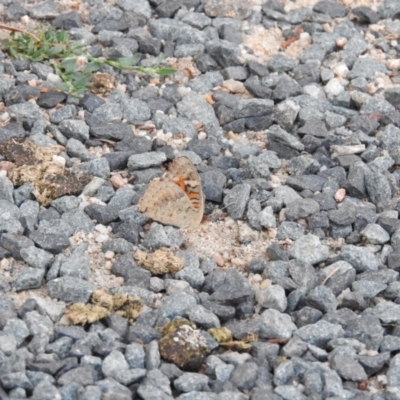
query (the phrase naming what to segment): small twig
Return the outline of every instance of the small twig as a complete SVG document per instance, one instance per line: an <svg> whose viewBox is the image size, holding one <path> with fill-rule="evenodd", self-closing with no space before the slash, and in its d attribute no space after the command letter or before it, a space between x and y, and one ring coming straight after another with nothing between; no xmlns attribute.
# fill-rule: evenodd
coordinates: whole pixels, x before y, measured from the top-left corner
<svg viewBox="0 0 400 400"><path fill-rule="evenodd" d="M328 280L340 270L340 267L338 267L330 271L324 280L321 284L322 286L325 285Z"/></svg>
<svg viewBox="0 0 400 400"><path fill-rule="evenodd" d="M34 34L25 30L18 28L10 26L0 23L0 29L3 29L14 32L24 33L30 36L37 41L41 41L39 40L41 39Z"/></svg>

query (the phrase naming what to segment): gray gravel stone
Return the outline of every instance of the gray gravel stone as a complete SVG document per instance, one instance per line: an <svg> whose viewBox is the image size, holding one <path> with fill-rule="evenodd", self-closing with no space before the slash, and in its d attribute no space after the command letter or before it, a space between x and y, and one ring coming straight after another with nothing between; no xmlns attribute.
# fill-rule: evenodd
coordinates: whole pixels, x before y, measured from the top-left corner
<svg viewBox="0 0 400 400"><path fill-rule="evenodd" d="M12 233L3 233L0 237L0 246L10 252L13 257L18 260L22 260L21 252L24 248L33 247L34 243L28 238L24 236Z"/></svg>
<svg viewBox="0 0 400 400"><path fill-rule="evenodd" d="M88 234L94 230L94 224L87 214L81 210L76 208L66 212L62 214L61 220L68 222L72 229L74 234L81 232Z"/></svg>
<svg viewBox="0 0 400 400"><path fill-rule="evenodd" d="M58 127L59 131L68 138L73 138L82 142L83 142L89 139L89 128L84 121L78 120L69 119L65 119L61 121Z"/></svg>
<svg viewBox="0 0 400 400"><path fill-rule="evenodd" d="M312 324L308 325L300 328L294 332L294 335L298 337L303 340L303 341L322 348L326 348L327 343L332 340L337 338L344 337L345 332L342 327L338 324L333 324L326 321L322 320Z"/></svg>
<svg viewBox="0 0 400 400"><path fill-rule="evenodd" d="M284 289L278 285L271 285L266 287L259 290L256 295L257 302L260 306L264 308L273 309L277 310L282 313L286 310L287 305L287 301Z"/></svg>
<svg viewBox="0 0 400 400"><path fill-rule="evenodd" d="M267 206L260 212L259 217L259 221L262 227L267 228L275 228L276 226L276 219L273 212L273 208L271 206Z"/></svg>
<svg viewBox="0 0 400 400"><path fill-rule="evenodd" d="M0 199L0 230L6 232L21 234L23 230L22 226L19 220L21 214L20 211L16 205L12 203L5 200Z"/></svg>
<svg viewBox="0 0 400 400"><path fill-rule="evenodd" d="M365 181L366 189L373 203L376 204L387 201L391 200L392 194L390 184L386 176L379 172L372 171L365 174Z"/></svg>
<svg viewBox="0 0 400 400"><path fill-rule="evenodd" d="M236 270L232 269L225 275L223 284L221 284L215 292L211 295L210 300L218 302L229 305L236 305L254 297L254 293L252 288L250 284L246 281L242 274Z"/></svg>
<svg viewBox="0 0 400 400"><path fill-rule="evenodd" d="M141 369L145 367L145 353L142 345L138 343L130 343L126 348L125 353L125 357L129 365L129 368L136 369L136 368Z"/></svg>
<svg viewBox="0 0 400 400"><path fill-rule="evenodd" d="M106 103L101 105L95 109L93 113L93 117L101 124L105 124L117 122L120 122L123 117L123 112L119 104L114 103Z"/></svg>
<svg viewBox="0 0 400 400"><path fill-rule="evenodd" d="M341 257L348 262L355 268L357 272L362 272L370 270L376 270L379 268L380 264L379 260L376 257L368 248L361 247L357 247L353 245L346 245L342 247Z"/></svg>
<svg viewBox="0 0 400 400"><path fill-rule="evenodd" d="M320 207L318 203L314 200L310 199L300 199L295 201L288 204L285 211L286 218L292 221L301 218L305 218L312 214L314 214L320 211Z"/></svg>
<svg viewBox="0 0 400 400"><path fill-rule="evenodd" d="M21 258L28 264L32 267L42 269L46 269L52 262L54 258L52 254L41 249L39 249L33 246L26 247L21 249L20 254Z"/></svg>
<svg viewBox="0 0 400 400"><path fill-rule="evenodd" d="M382 301L373 308L372 314L379 318L382 322L388 324L397 322L400 318L400 305L390 302L386 301Z"/></svg>
<svg viewBox="0 0 400 400"><path fill-rule="evenodd" d="M238 119L240 118L244 118L263 115L271 113L273 108L274 104L272 100L257 99L243 99L238 102L234 110L234 117Z"/></svg>
<svg viewBox="0 0 400 400"><path fill-rule="evenodd" d="M336 298L331 289L324 286L318 286L311 290L305 297L303 301L306 305L317 309L325 313L334 312L338 306L338 302Z"/></svg>
<svg viewBox="0 0 400 400"><path fill-rule="evenodd" d="M157 326L162 326L168 319L172 319L178 316L184 316L190 309L192 307L197 304L196 298L189 294L183 292L174 294L166 299L159 311L159 316L157 322Z"/></svg>
<svg viewBox="0 0 400 400"><path fill-rule="evenodd" d="M250 196L251 186L246 183L237 185L233 188L225 195L224 200L224 204L227 209L230 216L234 219L241 219L245 211L246 206Z"/></svg>
<svg viewBox="0 0 400 400"><path fill-rule="evenodd" d="M128 168L130 171L134 171L148 168L153 167L157 167L167 160L165 153L149 152L150 153L137 154L130 156L128 160Z"/></svg>
<svg viewBox="0 0 400 400"><path fill-rule="evenodd" d="M28 237L37 245L41 248L55 254L59 253L68 247L70 244L68 235L61 231L60 232L48 231L44 228L39 227L39 228L31 233Z"/></svg>
<svg viewBox="0 0 400 400"><path fill-rule="evenodd" d="M65 302L74 303L78 302L87 303L92 293L95 289L94 285L84 280L74 277L67 276L54 279L47 283L47 288L51 297L53 297Z"/></svg>
<svg viewBox="0 0 400 400"><path fill-rule="evenodd" d="M345 354L336 354L330 361L331 366L344 380L349 381L357 382L362 381L367 379L367 375L362 366L354 359L350 356Z"/></svg>
<svg viewBox="0 0 400 400"><path fill-rule="evenodd" d="M327 259L329 254L329 250L327 246L321 244L319 239L317 236L308 234L308 235L303 236L296 240L289 250L289 254L293 257L299 260L312 264L316 264L323 261Z"/></svg>
<svg viewBox="0 0 400 400"><path fill-rule="evenodd" d="M380 293L384 291L388 286L388 285L378 282L376 282L365 280L359 280L352 283L352 290L358 292L365 298L372 298L376 296Z"/></svg>
<svg viewBox="0 0 400 400"><path fill-rule="evenodd" d="M4 374L0 379L1 383L4 388L9 390L11 389L22 388L28 390L32 390L33 388L32 384L28 378L27 377L25 373L21 372L11 372L13 373Z"/></svg>
<svg viewBox="0 0 400 400"><path fill-rule="evenodd" d="M204 131L212 137L218 138L221 133L221 129L212 107L201 95L191 92L184 97L181 101L177 103L177 109L180 114L185 117L191 121L202 121Z"/></svg>
<svg viewBox="0 0 400 400"><path fill-rule="evenodd" d="M380 225L376 224L368 224L360 233L369 243L374 244L383 244L389 241L390 240L390 236Z"/></svg>
<svg viewBox="0 0 400 400"><path fill-rule="evenodd" d="M110 175L110 167L108 161L105 157L101 157L84 163L74 168L77 171L86 173L105 180L109 179Z"/></svg>
<svg viewBox="0 0 400 400"><path fill-rule="evenodd" d="M220 323L218 317L214 314L201 305L197 305L192 308L188 313L188 318L193 322L199 327L206 330L212 328L220 328Z"/></svg>
<svg viewBox="0 0 400 400"><path fill-rule="evenodd" d="M144 379L141 383L138 388L138 394L144 399L149 399L154 398L166 400L169 399L173 399L169 380L162 372L157 369L152 369L154 370L149 371Z"/></svg>
<svg viewBox="0 0 400 400"><path fill-rule="evenodd" d="M282 338L286 339L290 339L297 328L291 320L290 316L273 309L270 309L265 311L261 314L260 337L267 339Z"/></svg>
<svg viewBox="0 0 400 400"><path fill-rule="evenodd" d="M192 391L196 391L198 392L203 390L207 387L209 379L207 376L199 373L185 372L179 378L174 381L174 387L180 391L186 393Z"/></svg>
<svg viewBox="0 0 400 400"><path fill-rule="evenodd" d="M81 243L72 251L71 255L62 262L60 267L59 274L61 277L66 276L74 277L86 280L89 280L90 276L90 258L87 252L88 246L86 243Z"/></svg>
<svg viewBox="0 0 400 400"><path fill-rule="evenodd" d="M88 160L94 159L93 158L92 154L88 151L82 142L74 138L69 138L66 147L66 151L69 156L78 158L83 161L90 161Z"/></svg>
<svg viewBox="0 0 400 400"><path fill-rule="evenodd" d="M4 200L10 203L14 203L13 198L13 185L11 181L5 176L1 176L0 179L0 200Z"/></svg>
<svg viewBox="0 0 400 400"><path fill-rule="evenodd" d="M130 123L135 123L135 121L144 121L148 120L151 116L151 112L147 104L141 100L135 99L128 99L130 100L125 100L121 103L123 115L123 118L127 120Z"/></svg>
<svg viewBox="0 0 400 400"><path fill-rule="evenodd" d="M111 377L117 380L119 374L129 369L129 365L125 359L124 355L120 352L116 350L110 352L110 354L106 357L104 359L102 363L102 372L105 377Z"/></svg>
<svg viewBox="0 0 400 400"><path fill-rule="evenodd" d="M270 140L273 140L283 144L291 148L299 151L303 151L304 150L304 146L297 138L285 131L280 127L278 125L274 125L269 128L268 132L268 136Z"/></svg>
<svg viewBox="0 0 400 400"><path fill-rule="evenodd" d="M253 389L256 383L257 375L259 370L258 365L254 362L247 362L243 364L237 365L232 373L230 380L239 390L244 391L249 391Z"/></svg>
<svg viewBox="0 0 400 400"><path fill-rule="evenodd" d="M192 139L197 138L198 134L196 129L194 125L191 121L186 118L177 117L177 118L171 120L167 120L162 126L164 133L172 133L173 135L184 134L187 138Z"/></svg>
<svg viewBox="0 0 400 400"><path fill-rule="evenodd" d="M400 338L396 336L388 335L384 336L384 337L380 347L380 351L383 352L389 352L398 351L400 348Z"/></svg>
<svg viewBox="0 0 400 400"><path fill-rule="evenodd" d="M13 284L14 289L17 291L27 290L32 289L36 289L40 287L45 274L45 270L40 268L23 267L14 277Z"/></svg>

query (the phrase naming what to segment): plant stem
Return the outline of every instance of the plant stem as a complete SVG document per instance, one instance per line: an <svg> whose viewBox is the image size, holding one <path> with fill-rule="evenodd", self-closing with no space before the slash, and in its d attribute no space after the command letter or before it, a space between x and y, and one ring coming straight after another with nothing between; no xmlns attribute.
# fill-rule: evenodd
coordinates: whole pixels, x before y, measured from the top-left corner
<svg viewBox="0 0 400 400"><path fill-rule="evenodd" d="M34 34L25 30L18 28L10 26L0 23L0 29L2 29L14 32L24 33L30 36L37 41L41 41L39 40L41 39Z"/></svg>

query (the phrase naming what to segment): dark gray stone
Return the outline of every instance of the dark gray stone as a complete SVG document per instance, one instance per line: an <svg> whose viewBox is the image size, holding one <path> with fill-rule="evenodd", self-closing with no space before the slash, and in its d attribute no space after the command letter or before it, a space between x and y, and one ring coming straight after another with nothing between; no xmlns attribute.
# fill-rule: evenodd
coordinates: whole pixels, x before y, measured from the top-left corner
<svg viewBox="0 0 400 400"><path fill-rule="evenodd" d="M346 245L342 247L341 257L348 262L355 268L357 272L363 272L371 270L376 270L379 268L380 264L379 260L376 257L368 248L361 247L357 247L353 245Z"/></svg>
<svg viewBox="0 0 400 400"><path fill-rule="evenodd" d="M22 260L21 252L24 248L28 248L34 246L34 242L25 236L20 235L12 233L3 233L0 237L0 246L10 252L13 257L19 260Z"/></svg>
<svg viewBox="0 0 400 400"><path fill-rule="evenodd" d="M246 282L243 276L238 271L234 270L229 270L225 277L224 282L215 292L211 295L210 300L219 302L228 305L236 305L243 302L247 299L254 297L254 292L250 285Z"/></svg>
<svg viewBox="0 0 400 400"><path fill-rule="evenodd" d="M98 204L90 204L84 208L84 212L92 219L97 221L98 224L106 225L113 221L115 221L118 217L118 210L111 206L105 205L105 206Z"/></svg>
<svg viewBox="0 0 400 400"><path fill-rule="evenodd" d="M305 227L295 222L285 221L283 221L279 226L277 232L277 239L280 240L284 240L288 239L292 240L296 240L303 236L305 233Z"/></svg>
<svg viewBox="0 0 400 400"><path fill-rule="evenodd" d="M281 313L278 310L270 309L265 311L261 314L260 335L261 338L269 339L280 338L290 339L297 328L292 321L289 315Z"/></svg>
<svg viewBox="0 0 400 400"><path fill-rule="evenodd" d="M288 204L285 210L285 214L288 220L296 220L301 218L305 218L312 214L319 212L320 210L319 204L315 200L309 199L302 199L294 201Z"/></svg>
<svg viewBox="0 0 400 400"><path fill-rule="evenodd" d="M14 290L19 291L40 288L45 274L45 269L27 267L23 267L14 277L13 284Z"/></svg>
<svg viewBox="0 0 400 400"><path fill-rule="evenodd" d="M289 254L294 258L312 264L316 264L327 259L329 254L329 250L327 246L321 244L319 239L317 236L308 234L308 235L303 236L296 240L289 250Z"/></svg>
<svg viewBox="0 0 400 400"><path fill-rule="evenodd" d="M94 285L84 280L78 278L66 276L52 280L47 283L47 288L51 296L60 300L71 303L75 303L79 302L86 303L88 302L92 293L95 289Z"/></svg>
<svg viewBox="0 0 400 400"><path fill-rule="evenodd" d="M224 204L230 216L234 219L241 219L245 211L246 206L250 196L251 187L248 183L245 183L234 186L225 196L224 199Z"/></svg>
<svg viewBox="0 0 400 400"><path fill-rule="evenodd" d="M333 1L329 0L322 0L318 2L313 6L313 11L320 13L329 15L332 18L342 18L346 16L347 12L346 7Z"/></svg>
<svg viewBox="0 0 400 400"><path fill-rule="evenodd" d="M319 347L324 349L330 341L337 338L344 337L345 332L339 324L333 324L323 320L321 320L313 324L307 325L301 328L294 332L294 336L296 336L303 340L303 341Z"/></svg>

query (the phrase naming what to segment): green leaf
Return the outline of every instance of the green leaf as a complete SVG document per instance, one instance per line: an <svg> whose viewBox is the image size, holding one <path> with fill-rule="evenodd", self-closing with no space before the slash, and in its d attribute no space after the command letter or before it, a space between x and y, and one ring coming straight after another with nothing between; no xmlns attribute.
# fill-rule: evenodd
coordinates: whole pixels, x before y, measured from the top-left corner
<svg viewBox="0 0 400 400"><path fill-rule="evenodd" d="M33 41L30 41L28 44L27 50L29 54L32 54L34 52L34 48Z"/></svg>
<svg viewBox="0 0 400 400"><path fill-rule="evenodd" d="M15 49L11 47L9 50L12 57L17 58L18 58L18 53Z"/></svg>
<svg viewBox="0 0 400 400"><path fill-rule="evenodd" d="M156 70L156 73L163 76L168 75L174 74L176 71L176 69L170 68L161 68Z"/></svg>
<svg viewBox="0 0 400 400"><path fill-rule="evenodd" d="M89 76L83 75L85 76L82 76L78 79L74 81L74 86L81 87L83 90L87 86L91 77Z"/></svg>
<svg viewBox="0 0 400 400"><path fill-rule="evenodd" d="M99 70L101 66L101 64L99 62L93 61L87 64L83 71L83 73L91 73Z"/></svg>
<svg viewBox="0 0 400 400"><path fill-rule="evenodd" d="M160 53L157 57L156 60L156 64L159 65L164 58L164 54Z"/></svg>
<svg viewBox="0 0 400 400"><path fill-rule="evenodd" d="M11 44L10 40L6 39L3 39L1 42L2 46L4 50L8 50L10 47L10 42Z"/></svg>
<svg viewBox="0 0 400 400"><path fill-rule="evenodd" d="M131 57L122 57L117 60L120 66L120 68L129 68L137 64L140 60L142 56L140 53L138 53Z"/></svg>
<svg viewBox="0 0 400 400"><path fill-rule="evenodd" d="M58 82L60 83L56 83L55 86L61 90L65 92L69 92L69 90L70 90L68 85L64 82Z"/></svg>
<svg viewBox="0 0 400 400"><path fill-rule="evenodd" d="M64 47L60 46L53 46L47 51L47 55L49 56L53 56L57 55L61 53L65 50Z"/></svg>
<svg viewBox="0 0 400 400"><path fill-rule="evenodd" d="M67 73L70 73L76 70L77 68L76 62L76 58L67 58L69 59L64 59L61 63L60 67Z"/></svg>

